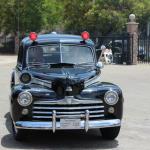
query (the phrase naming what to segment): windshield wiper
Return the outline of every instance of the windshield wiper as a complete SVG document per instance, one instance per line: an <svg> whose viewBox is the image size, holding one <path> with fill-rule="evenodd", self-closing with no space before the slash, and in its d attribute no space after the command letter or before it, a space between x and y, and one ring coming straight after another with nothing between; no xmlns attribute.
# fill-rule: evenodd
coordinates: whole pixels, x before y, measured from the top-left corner
<svg viewBox="0 0 150 150"><path fill-rule="evenodd" d="M60 67L67 66L72 67L76 64L70 63L53 63L49 66L54 67Z"/></svg>
<svg viewBox="0 0 150 150"><path fill-rule="evenodd" d="M52 63L53 66L53 64L56 65L76 65L72 63L70 63L61 62L59 63Z"/></svg>
<svg viewBox="0 0 150 150"><path fill-rule="evenodd" d="M88 62L86 63L74 64L77 66L87 65L91 65L95 63L92 62Z"/></svg>

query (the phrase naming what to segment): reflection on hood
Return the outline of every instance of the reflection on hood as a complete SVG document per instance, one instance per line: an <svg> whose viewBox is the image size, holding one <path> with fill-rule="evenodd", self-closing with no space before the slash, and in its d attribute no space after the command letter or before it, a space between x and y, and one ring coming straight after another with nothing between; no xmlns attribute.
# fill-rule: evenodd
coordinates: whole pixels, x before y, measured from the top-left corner
<svg viewBox="0 0 150 150"><path fill-rule="evenodd" d="M42 67L38 68L38 67L29 68L29 70L34 77L45 80L52 80L50 81L59 80L64 80L69 79L82 81L87 80L95 76L97 72L95 68L96 67L90 66L83 66L85 67L80 67L64 68L65 67L61 68L52 68Z"/></svg>

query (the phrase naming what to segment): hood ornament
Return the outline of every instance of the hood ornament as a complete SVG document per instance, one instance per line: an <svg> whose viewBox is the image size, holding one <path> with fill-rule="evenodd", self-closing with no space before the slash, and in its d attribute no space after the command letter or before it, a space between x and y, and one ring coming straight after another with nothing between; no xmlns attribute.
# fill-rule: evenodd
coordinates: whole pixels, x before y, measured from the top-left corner
<svg viewBox="0 0 150 150"><path fill-rule="evenodd" d="M66 73L67 75L66 81L68 85L67 86L65 91L68 92L72 92L73 90L71 86L69 86L71 78L71 77L68 72Z"/></svg>
<svg viewBox="0 0 150 150"><path fill-rule="evenodd" d="M66 91L67 92L72 92L73 90L71 86L67 86Z"/></svg>

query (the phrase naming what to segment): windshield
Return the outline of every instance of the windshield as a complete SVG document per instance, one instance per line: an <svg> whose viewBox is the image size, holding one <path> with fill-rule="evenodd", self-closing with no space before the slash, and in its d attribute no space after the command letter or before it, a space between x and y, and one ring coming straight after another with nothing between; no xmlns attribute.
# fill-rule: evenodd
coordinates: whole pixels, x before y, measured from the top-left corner
<svg viewBox="0 0 150 150"><path fill-rule="evenodd" d="M94 62L92 50L90 47L77 45L51 45L45 46L46 45L42 46L30 47L27 52L27 64L31 64L46 63L51 64L62 63L75 64L92 63Z"/></svg>

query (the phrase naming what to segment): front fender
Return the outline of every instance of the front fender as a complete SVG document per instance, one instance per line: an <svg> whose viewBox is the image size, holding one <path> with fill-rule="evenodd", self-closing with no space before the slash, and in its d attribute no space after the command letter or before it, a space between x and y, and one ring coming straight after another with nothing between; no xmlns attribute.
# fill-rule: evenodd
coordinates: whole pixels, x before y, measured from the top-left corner
<svg viewBox="0 0 150 150"><path fill-rule="evenodd" d="M14 86L13 86L10 98L11 104L11 116L14 121L23 120L31 120L32 116L32 103L30 106L24 107L20 106L17 101L18 95L22 92L26 91L31 93L33 97L33 103L36 99L40 98L47 99L51 99L55 97L56 97L56 95L54 91L43 87L30 85L27 86L19 84ZM28 109L29 110L29 114L27 116L23 116L22 114L22 110L24 109Z"/></svg>
<svg viewBox="0 0 150 150"><path fill-rule="evenodd" d="M11 74L10 84L10 88L14 88L13 87L15 84L15 72L13 70Z"/></svg>
<svg viewBox="0 0 150 150"><path fill-rule="evenodd" d="M114 84L106 82L97 82L97 83L90 85L84 89L81 93L79 97L83 99L101 99L103 101L105 110L105 116L107 120L107 118L116 119L122 119L123 111L123 104L124 100L121 88L118 86ZM117 92L119 97L119 99L117 103L118 104L116 104L112 106L111 106L106 103L105 104L104 97L106 92L108 91L112 91L112 90ZM108 111L108 109L111 107L113 107L115 111L114 114L110 114Z"/></svg>

